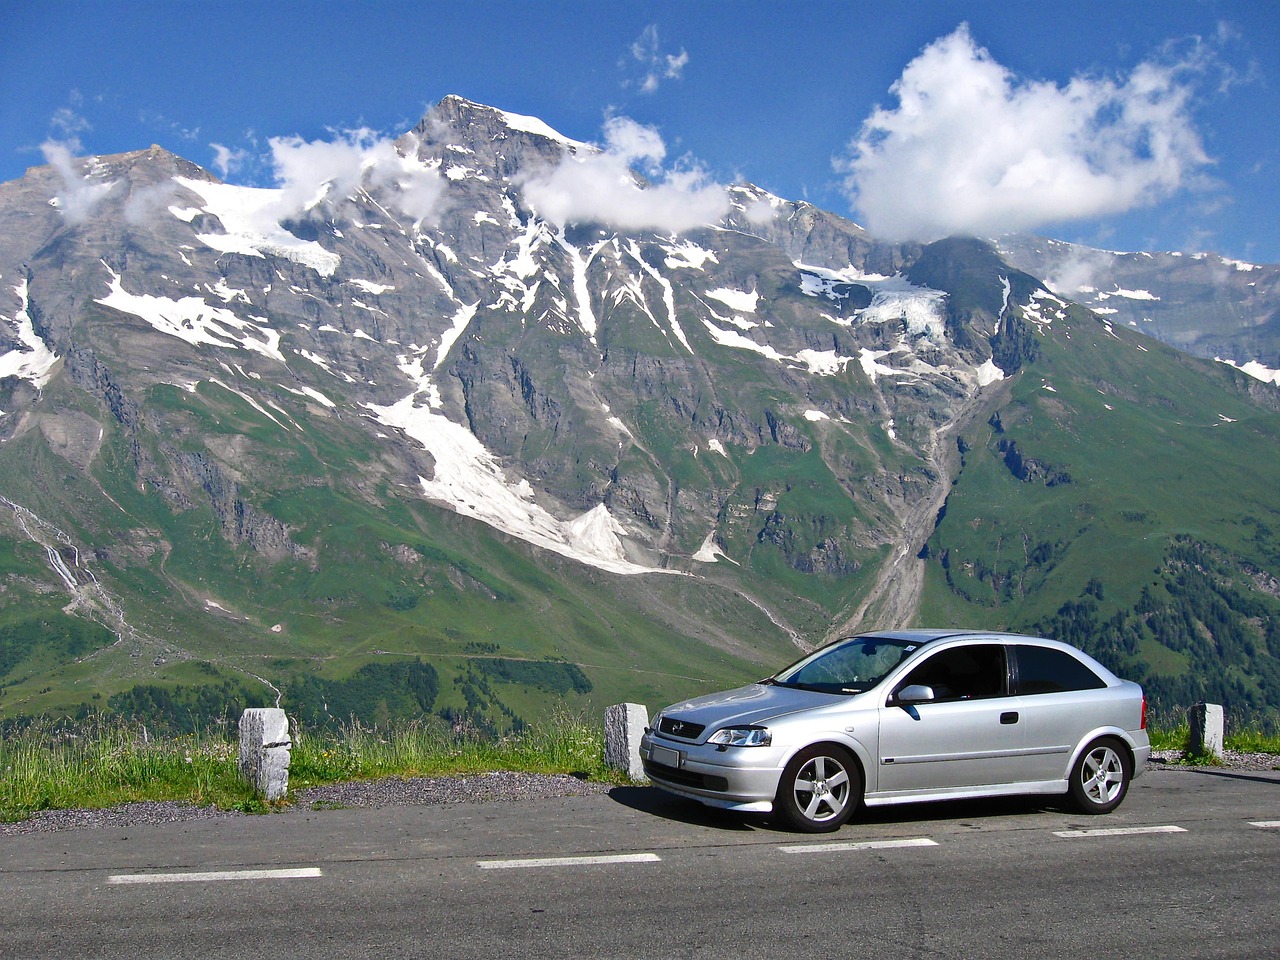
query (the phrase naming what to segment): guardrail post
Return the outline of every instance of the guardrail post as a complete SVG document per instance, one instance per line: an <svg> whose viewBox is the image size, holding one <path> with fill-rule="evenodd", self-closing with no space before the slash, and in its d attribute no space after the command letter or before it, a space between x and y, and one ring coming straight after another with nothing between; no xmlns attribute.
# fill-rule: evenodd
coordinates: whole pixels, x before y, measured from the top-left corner
<svg viewBox="0 0 1280 960"><path fill-rule="evenodd" d="M626 772L632 780L646 780L639 751L641 737L648 724L648 712L644 704L624 703L607 707L605 713L605 762L609 768Z"/></svg>
<svg viewBox="0 0 1280 960"><path fill-rule="evenodd" d="M1224 714L1222 705L1201 702L1194 705L1189 711L1190 739L1190 752L1194 755L1208 755L1218 758L1223 757L1224 743Z"/></svg>
<svg viewBox="0 0 1280 960"><path fill-rule="evenodd" d="M283 710L278 708L249 708L244 711L239 723L239 770L256 792L268 802L283 798L287 793L291 743L288 720Z"/></svg>

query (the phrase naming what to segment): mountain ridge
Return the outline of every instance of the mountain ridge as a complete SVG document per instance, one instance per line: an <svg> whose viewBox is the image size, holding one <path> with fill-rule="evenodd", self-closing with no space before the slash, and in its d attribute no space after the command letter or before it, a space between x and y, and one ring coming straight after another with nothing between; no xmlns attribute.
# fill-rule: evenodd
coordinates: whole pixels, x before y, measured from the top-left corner
<svg viewBox="0 0 1280 960"><path fill-rule="evenodd" d="M1078 594L1089 577L1059 579L1087 526L1048 545L1040 592L984 608L952 564L967 552L980 584L1003 578L1001 550L951 530L983 445L994 469L1019 474L1001 496L1027 503L1045 472L1071 477L1052 496L1083 489L1097 452L1044 441L1072 423L1038 379L1062 376L1077 410L1093 404L1081 383L1145 410L1146 399L1123 380L1191 376L1234 423L1253 422L1265 450L1270 386L1181 360L1062 298L987 242L959 237L927 245L881 243L844 218L740 184L727 190L721 223L670 231L613 227L605 220L558 224L539 216L529 184L591 182L609 150L567 139L541 122L450 96L393 143L358 137L318 152L294 142L278 188L235 187L158 148L83 162L74 176L46 167L0 189L0 489L11 509L0 517L0 585L13 602L0 620L35 636L34 622L64 623L53 556L113 597L95 602L114 639L86 657L26 646L0 685L0 713L92 707L76 687L137 707L139 689L228 692L302 698L311 719L325 719L315 702L351 682L393 713L406 708L389 661L441 672L434 709L503 726L546 708L549 681L486 670L493 657L576 665L593 689L572 696L663 697L673 682L637 679L671 672L709 684L737 680L839 631L942 613L1028 626ZM664 187L632 172L625 205ZM994 418L1009 434L979 444L976 431ZM1216 514L1207 528L1239 550L1239 540ZM23 509L58 534L22 532ZM1035 516L996 502L983 510L1016 514L1035 533ZM1094 370L1069 359L1094 340ZM1277 508L1265 495L1252 517L1265 525ZM1136 583L1110 601L1139 602ZM1162 518L1147 535L1180 534Z"/></svg>

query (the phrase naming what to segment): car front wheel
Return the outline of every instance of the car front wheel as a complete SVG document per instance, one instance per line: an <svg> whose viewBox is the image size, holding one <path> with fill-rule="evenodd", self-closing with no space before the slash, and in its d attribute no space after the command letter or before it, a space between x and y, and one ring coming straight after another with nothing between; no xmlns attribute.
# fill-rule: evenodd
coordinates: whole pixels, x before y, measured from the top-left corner
<svg viewBox="0 0 1280 960"><path fill-rule="evenodd" d="M1069 794L1076 808L1085 814L1106 814L1118 807L1127 793L1132 774L1129 753L1121 742L1113 738L1102 738L1091 743L1076 761L1069 782Z"/></svg>
<svg viewBox="0 0 1280 960"><path fill-rule="evenodd" d="M862 782L860 772L851 757L842 748L826 745L815 745L800 751L787 765L780 781L775 801L775 810L786 823L800 831L813 833L834 831L847 821L861 800Z"/></svg>

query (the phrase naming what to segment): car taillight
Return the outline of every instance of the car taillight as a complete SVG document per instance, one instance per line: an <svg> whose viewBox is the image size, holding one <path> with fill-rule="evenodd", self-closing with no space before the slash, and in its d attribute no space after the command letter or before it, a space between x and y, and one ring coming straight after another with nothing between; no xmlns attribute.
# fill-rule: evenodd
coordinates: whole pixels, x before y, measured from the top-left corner
<svg viewBox="0 0 1280 960"><path fill-rule="evenodd" d="M1142 702L1140 729L1145 730L1147 727L1147 700L1144 694Z"/></svg>

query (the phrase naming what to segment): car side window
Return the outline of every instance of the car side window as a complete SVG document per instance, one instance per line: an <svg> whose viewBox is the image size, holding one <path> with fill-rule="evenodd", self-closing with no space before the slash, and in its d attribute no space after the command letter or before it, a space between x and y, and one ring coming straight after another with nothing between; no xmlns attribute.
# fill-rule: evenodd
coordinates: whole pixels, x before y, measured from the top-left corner
<svg viewBox="0 0 1280 960"><path fill-rule="evenodd" d="M1104 688L1106 684L1088 666L1066 651L1053 648L1019 644L1015 646L1017 673L1017 692L1021 695L1029 695Z"/></svg>
<svg viewBox="0 0 1280 960"><path fill-rule="evenodd" d="M933 688L935 701L989 698L1005 695L1007 671L1004 647L999 644L964 645L945 650L931 656L911 671L906 678L897 685L897 689L917 684Z"/></svg>

